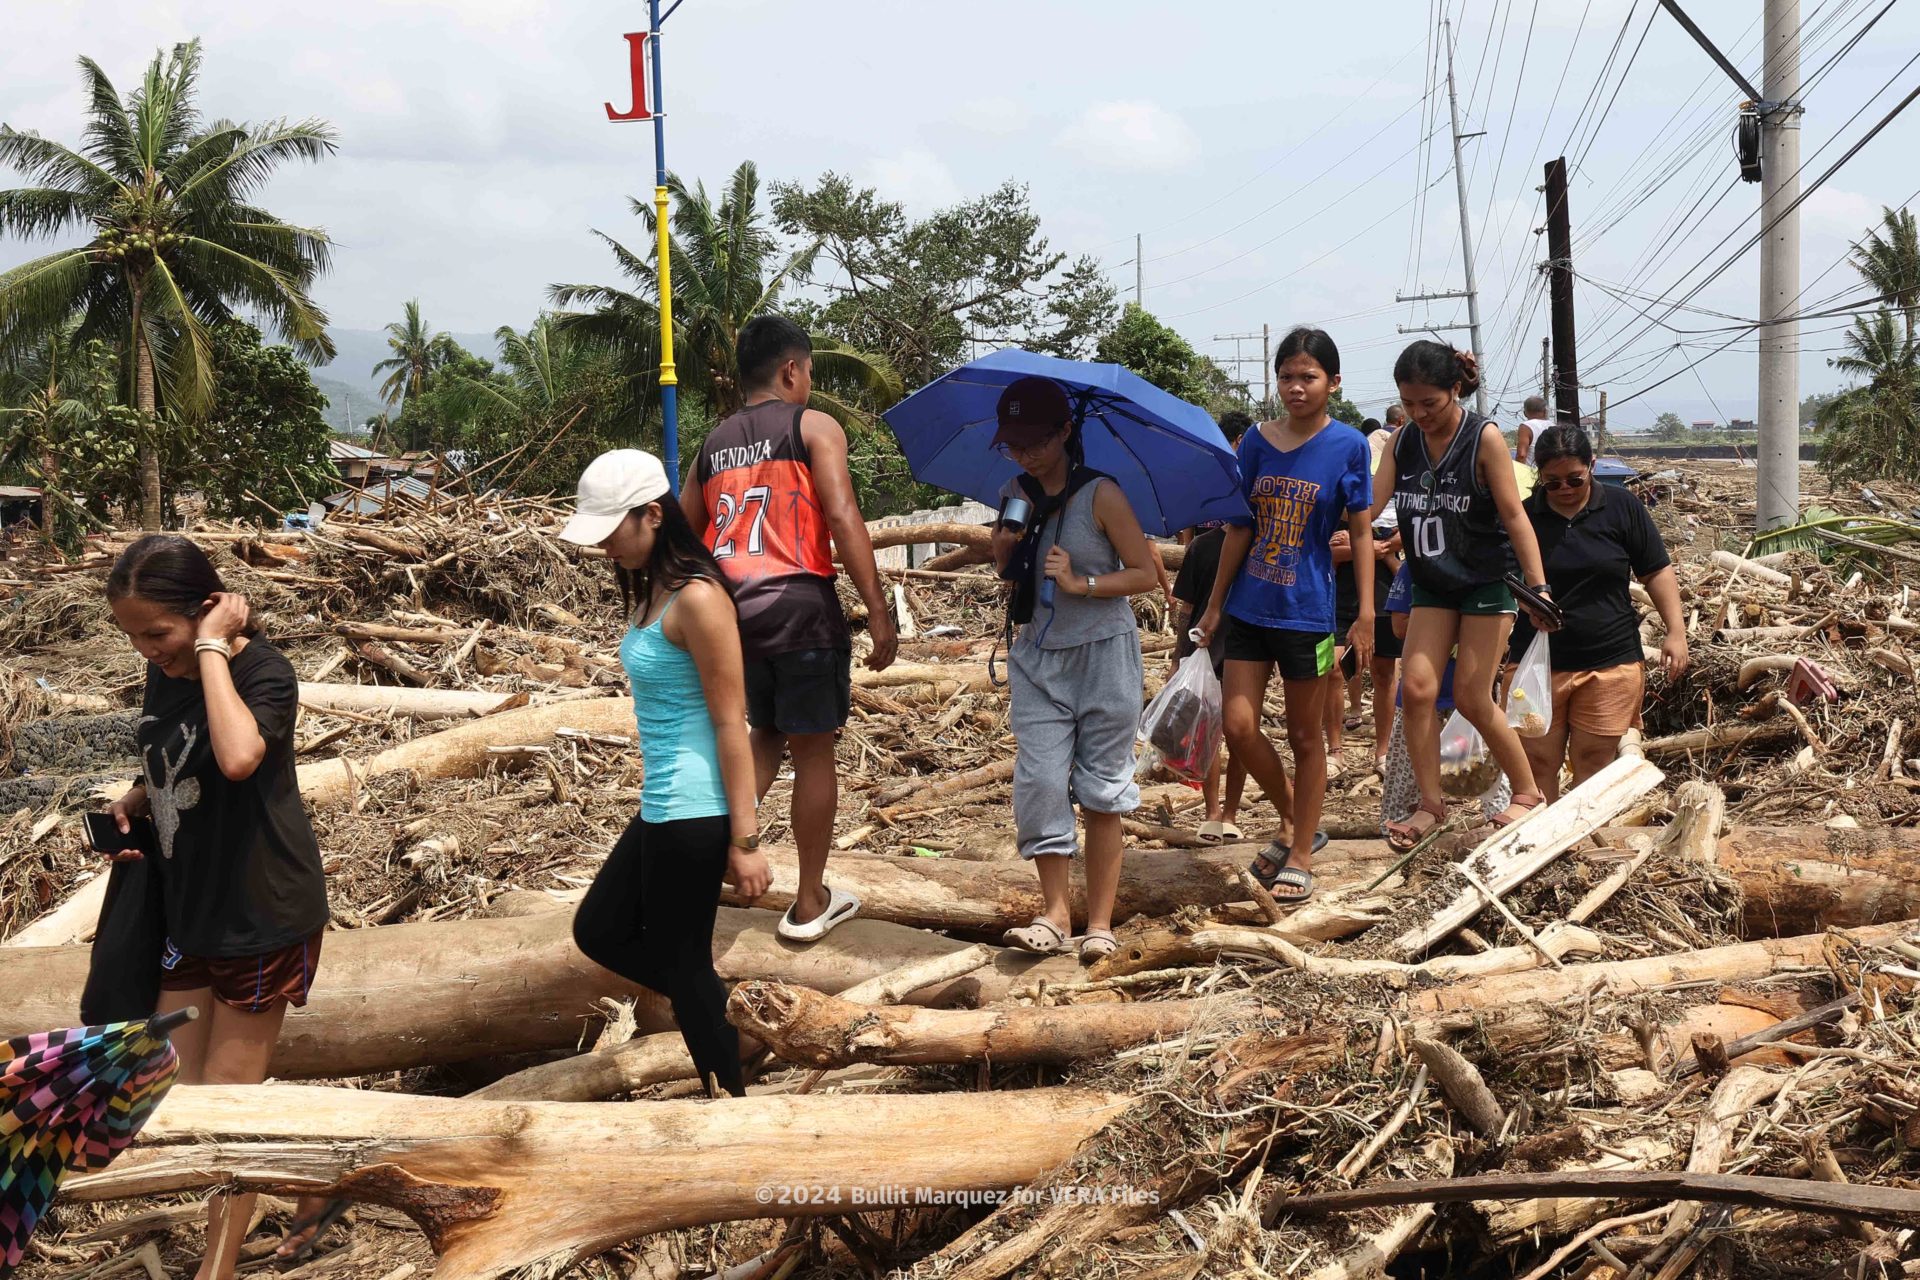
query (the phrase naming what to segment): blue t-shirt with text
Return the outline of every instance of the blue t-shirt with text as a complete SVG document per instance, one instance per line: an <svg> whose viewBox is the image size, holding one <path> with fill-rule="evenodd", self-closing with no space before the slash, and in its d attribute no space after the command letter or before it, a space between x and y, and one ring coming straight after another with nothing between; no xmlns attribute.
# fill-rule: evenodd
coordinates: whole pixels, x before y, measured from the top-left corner
<svg viewBox="0 0 1920 1280"><path fill-rule="evenodd" d="M1254 527L1253 544L1228 596L1225 610L1239 621L1266 627L1329 635L1336 627L1336 596L1330 540L1348 513L1371 505L1370 452L1364 436L1344 423L1332 421L1298 448L1284 451L1273 447L1258 427L1245 433L1238 454L1242 489L1252 516L1238 523Z"/></svg>

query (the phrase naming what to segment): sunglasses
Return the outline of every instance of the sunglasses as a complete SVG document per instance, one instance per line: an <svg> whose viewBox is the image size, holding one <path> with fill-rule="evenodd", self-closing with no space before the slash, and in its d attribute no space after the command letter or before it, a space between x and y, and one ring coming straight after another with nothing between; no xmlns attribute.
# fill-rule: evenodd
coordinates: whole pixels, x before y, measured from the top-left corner
<svg viewBox="0 0 1920 1280"><path fill-rule="evenodd" d="M1564 488L1574 492L1587 486L1589 477L1585 474L1577 474L1563 479L1555 478L1543 479L1540 483L1542 488L1548 492L1556 492Z"/></svg>
<svg viewBox="0 0 1920 1280"><path fill-rule="evenodd" d="M1030 455L1040 452L1053 443L1056 437L1053 433L1040 440L1026 444L1017 444L1010 442L1000 442L991 446L993 452L1006 459L1012 460L1019 455Z"/></svg>

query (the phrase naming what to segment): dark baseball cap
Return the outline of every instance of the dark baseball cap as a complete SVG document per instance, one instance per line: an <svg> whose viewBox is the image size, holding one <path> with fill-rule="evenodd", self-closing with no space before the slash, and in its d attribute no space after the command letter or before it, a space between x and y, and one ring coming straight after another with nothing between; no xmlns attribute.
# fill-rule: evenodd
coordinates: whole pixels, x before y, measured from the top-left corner
<svg viewBox="0 0 1920 1280"><path fill-rule="evenodd" d="M1005 389L997 404L998 429L993 439L992 444L1033 445L1071 422L1072 409L1064 389L1052 379L1037 376L1019 378Z"/></svg>

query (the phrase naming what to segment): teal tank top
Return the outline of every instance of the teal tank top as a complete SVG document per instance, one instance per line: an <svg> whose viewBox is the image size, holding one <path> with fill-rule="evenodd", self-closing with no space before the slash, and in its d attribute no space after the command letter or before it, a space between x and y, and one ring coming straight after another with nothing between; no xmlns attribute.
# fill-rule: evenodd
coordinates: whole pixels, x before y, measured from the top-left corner
<svg viewBox="0 0 1920 1280"><path fill-rule="evenodd" d="M640 816L651 824L728 814L714 730L697 668L691 656L667 639L661 627L677 596L677 591L655 621L645 628L631 627L619 646L619 658L630 682L644 767Z"/></svg>

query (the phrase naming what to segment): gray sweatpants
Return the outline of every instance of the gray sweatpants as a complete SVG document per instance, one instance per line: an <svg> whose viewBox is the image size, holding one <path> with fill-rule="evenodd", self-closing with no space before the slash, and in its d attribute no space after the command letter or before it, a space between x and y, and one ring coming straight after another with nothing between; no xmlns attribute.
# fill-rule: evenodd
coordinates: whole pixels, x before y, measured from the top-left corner
<svg viewBox="0 0 1920 1280"><path fill-rule="evenodd" d="M1022 857L1072 856L1078 849L1074 803L1092 812L1122 814L1138 809L1140 794L1135 779L1134 743L1142 710L1143 666L1137 631L1070 648L1049 650L1017 644L1009 655L1010 725L1017 743L1013 798L1018 846Z"/></svg>

